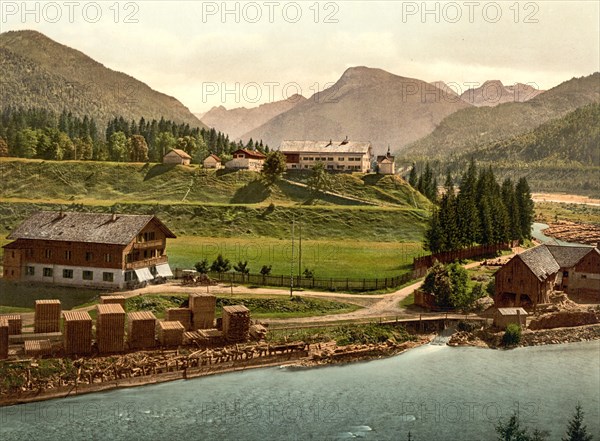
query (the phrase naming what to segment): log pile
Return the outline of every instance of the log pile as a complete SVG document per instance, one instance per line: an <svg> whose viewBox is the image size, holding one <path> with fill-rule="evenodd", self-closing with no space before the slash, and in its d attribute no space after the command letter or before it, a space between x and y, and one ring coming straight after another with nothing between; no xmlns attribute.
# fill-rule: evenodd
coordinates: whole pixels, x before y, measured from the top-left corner
<svg viewBox="0 0 600 441"><path fill-rule="evenodd" d="M154 348L156 341L155 335L156 323L156 317L151 311L140 311L128 313L128 341L130 349L139 349Z"/></svg>
<svg viewBox="0 0 600 441"><path fill-rule="evenodd" d="M183 342L184 327L180 322L176 321L162 321L158 323L158 336L160 344L167 347L174 346L180 346Z"/></svg>
<svg viewBox="0 0 600 441"><path fill-rule="evenodd" d="M125 305L125 297L121 295L113 295L109 296L100 296L101 304L118 304L122 306L123 308Z"/></svg>
<svg viewBox="0 0 600 441"><path fill-rule="evenodd" d="M66 354L70 355L75 354L83 355L91 353L92 339L92 319L88 312L82 311L64 311L63 316L64 321L63 346Z"/></svg>
<svg viewBox="0 0 600 441"><path fill-rule="evenodd" d="M203 329L209 329L214 327L214 323L216 306L216 296L209 294L197 293L199 294L189 294L189 308L192 313L192 326L194 330Z"/></svg>
<svg viewBox="0 0 600 441"><path fill-rule="evenodd" d="M26 356L40 357L52 354L52 343L48 340L32 340L30 341L25 341L24 347Z"/></svg>
<svg viewBox="0 0 600 441"><path fill-rule="evenodd" d="M96 330L96 337L98 348L100 353L120 352L124 350L125 313L125 312L120 304L100 304L96 306L97 311Z"/></svg>
<svg viewBox="0 0 600 441"><path fill-rule="evenodd" d="M7 320L3 318L0 318L0 359L4 359L8 358L9 340L9 324Z"/></svg>
<svg viewBox="0 0 600 441"><path fill-rule="evenodd" d="M166 321L179 321L184 327L186 331L191 330L192 328L192 311L187 308L171 308L166 310Z"/></svg>
<svg viewBox="0 0 600 441"><path fill-rule="evenodd" d="M34 325L34 333L41 333L60 332L61 310L61 304L59 300L36 300L35 304Z"/></svg>
<svg viewBox="0 0 600 441"><path fill-rule="evenodd" d="M18 335L22 333L22 319L20 314L8 314L4 315L0 315L0 320L7 320L9 329L9 335Z"/></svg>
<svg viewBox="0 0 600 441"><path fill-rule="evenodd" d="M223 306L223 333L227 342L238 343L247 341L249 337L250 315L249 309L242 305Z"/></svg>

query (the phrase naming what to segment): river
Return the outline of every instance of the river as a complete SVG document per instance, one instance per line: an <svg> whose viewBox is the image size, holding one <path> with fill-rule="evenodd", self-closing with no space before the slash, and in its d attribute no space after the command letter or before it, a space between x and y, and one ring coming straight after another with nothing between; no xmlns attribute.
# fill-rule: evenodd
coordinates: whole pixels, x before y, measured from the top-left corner
<svg viewBox="0 0 600 441"><path fill-rule="evenodd" d="M394 357L366 362L301 370L282 368L267 368L48 401L4 408L0 408L0 440L5 441L30 439L39 440L241 440L280 441L357 439L374 440L406 440L410 431L413 440L424 441L447 440L495 440L494 425L500 416L506 418L517 408L524 425L551 431L550 441L561 438L577 402L581 403L586 414L585 421L591 434L600 434L600 341L513 349L509 351L427 345Z"/></svg>
<svg viewBox="0 0 600 441"><path fill-rule="evenodd" d="M532 224L532 237L538 240L543 243L548 242L556 243L556 244L568 246L580 246L585 245L580 243L570 242L564 241L547 236L541 231L549 227L548 225L543 223L536 223L538 222Z"/></svg>

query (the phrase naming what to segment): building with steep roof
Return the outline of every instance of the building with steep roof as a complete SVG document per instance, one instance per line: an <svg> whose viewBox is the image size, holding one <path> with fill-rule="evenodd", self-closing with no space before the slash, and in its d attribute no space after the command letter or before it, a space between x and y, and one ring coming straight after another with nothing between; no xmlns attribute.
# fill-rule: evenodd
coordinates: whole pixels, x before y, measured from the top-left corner
<svg viewBox="0 0 600 441"><path fill-rule="evenodd" d="M237 170L247 170L260 172L266 158L264 154L257 150L252 150L241 148L232 153L233 159L225 163L225 168Z"/></svg>
<svg viewBox="0 0 600 441"><path fill-rule="evenodd" d="M377 156L377 171L379 174L390 175L395 175L395 157L391 154L389 146L388 147L387 154L382 156Z"/></svg>
<svg viewBox="0 0 600 441"><path fill-rule="evenodd" d="M123 288L152 280L157 276L167 277L172 276L166 253L166 239L176 237L155 215L133 215L96 213L39 211L33 214L12 231L8 238L13 241L4 246L3 275L6 280L38 282L66 285L105 288Z"/></svg>
<svg viewBox="0 0 600 441"><path fill-rule="evenodd" d="M506 263L495 275L495 292L494 303L499 307L521 306L526 307L535 307L539 304L548 303L550 293L554 290L564 291L568 294L581 294L595 297L600 301L600 252L596 247L584 246L540 245L515 256Z"/></svg>
<svg viewBox="0 0 600 441"><path fill-rule="evenodd" d="M371 170L372 154L372 147L370 142L363 142L351 141L347 138L342 141L295 141L287 140L282 142L279 149L285 156L288 170L301 170L310 169L318 162L322 162L327 170L332 171L357 172L366 173Z"/></svg>
<svg viewBox="0 0 600 441"><path fill-rule="evenodd" d="M191 163L192 157L184 151L180 149L173 149L166 153L163 157L163 164L173 164L188 165Z"/></svg>

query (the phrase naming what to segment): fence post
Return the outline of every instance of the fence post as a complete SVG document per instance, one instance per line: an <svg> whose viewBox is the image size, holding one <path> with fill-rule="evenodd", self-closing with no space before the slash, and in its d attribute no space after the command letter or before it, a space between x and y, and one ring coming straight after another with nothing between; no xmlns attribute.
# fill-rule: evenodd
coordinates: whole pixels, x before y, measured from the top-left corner
<svg viewBox="0 0 600 441"><path fill-rule="evenodd" d="M347 277L346 282L346 289L348 292L349 288L349 280Z"/></svg>
<svg viewBox="0 0 600 441"><path fill-rule="evenodd" d="M365 291L366 287L366 279L363 278L363 291Z"/></svg>

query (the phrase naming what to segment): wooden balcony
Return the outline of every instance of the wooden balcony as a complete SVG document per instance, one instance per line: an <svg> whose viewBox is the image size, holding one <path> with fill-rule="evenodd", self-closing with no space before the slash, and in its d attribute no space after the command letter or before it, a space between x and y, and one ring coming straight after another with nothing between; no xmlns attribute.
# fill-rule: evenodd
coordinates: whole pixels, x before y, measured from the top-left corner
<svg viewBox="0 0 600 441"><path fill-rule="evenodd" d="M165 255L159 257L140 260L135 261L126 263L125 268L127 270L133 270L141 268L163 264L168 262L168 257Z"/></svg>
<svg viewBox="0 0 600 441"><path fill-rule="evenodd" d="M135 242L133 245L133 249L139 250L139 249L160 248L164 248L165 244L163 240L151 240L153 241L139 242Z"/></svg>

